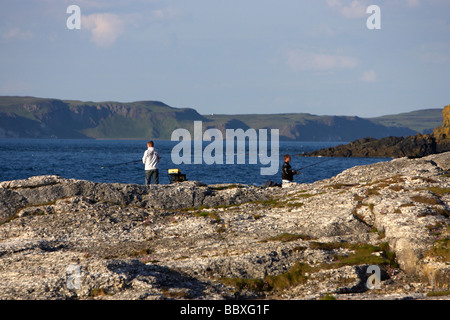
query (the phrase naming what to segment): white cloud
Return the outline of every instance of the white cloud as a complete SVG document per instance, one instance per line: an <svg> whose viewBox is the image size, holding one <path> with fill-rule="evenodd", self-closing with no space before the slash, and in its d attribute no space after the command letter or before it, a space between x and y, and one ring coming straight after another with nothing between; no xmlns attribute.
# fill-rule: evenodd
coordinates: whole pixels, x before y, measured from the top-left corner
<svg viewBox="0 0 450 320"><path fill-rule="evenodd" d="M13 28L1 34L1 37L4 39L8 40L12 39L29 40L33 38L34 38L34 34L32 32L24 31L23 31L19 28Z"/></svg>
<svg viewBox="0 0 450 320"><path fill-rule="evenodd" d="M346 18L351 19L357 19L367 17L367 13L366 12L368 5L367 1L353 0L349 5L345 5L339 0L326 0L329 7L337 10L340 14Z"/></svg>
<svg viewBox="0 0 450 320"><path fill-rule="evenodd" d="M181 16L183 16L183 12L180 10L176 8L170 6L160 9L156 9L152 11L152 18L153 18L157 20L163 20L165 21L172 20Z"/></svg>
<svg viewBox="0 0 450 320"><path fill-rule="evenodd" d="M288 53L287 62L288 66L294 71L303 71L308 70L327 71L337 69L348 69L355 68L359 63L358 59L350 56L318 53L313 53L302 50L290 50Z"/></svg>
<svg viewBox="0 0 450 320"><path fill-rule="evenodd" d="M406 0L406 3L407 7L411 8L415 8L419 6L420 5L420 1L418 0Z"/></svg>
<svg viewBox="0 0 450 320"><path fill-rule="evenodd" d="M82 29L86 29L90 31L92 36L91 40L97 45L101 47L106 47L111 45L115 43L118 38L124 33L125 29L125 25L124 20L115 14L105 13L98 14L93 14L86 16L82 16L81 25Z"/></svg>
<svg viewBox="0 0 450 320"><path fill-rule="evenodd" d="M361 78L362 81L365 82L372 83L377 81L377 76L374 70L370 70L365 72L364 72Z"/></svg>

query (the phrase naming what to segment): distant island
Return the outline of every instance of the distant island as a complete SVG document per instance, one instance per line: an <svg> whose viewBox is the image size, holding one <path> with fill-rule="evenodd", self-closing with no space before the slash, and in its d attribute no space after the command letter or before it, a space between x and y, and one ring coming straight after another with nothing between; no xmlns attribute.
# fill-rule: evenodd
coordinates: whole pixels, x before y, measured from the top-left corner
<svg viewBox="0 0 450 320"><path fill-rule="evenodd" d="M205 129L216 128L221 130L230 129L270 129L275 128L280 130L280 139L286 141L352 141L368 137L379 139L391 136L402 137L429 132L442 122L441 109L429 109L389 116L367 119L354 116L322 116L303 113L273 114L221 115L201 115L193 108L175 108L158 101L140 101L127 103L110 101L104 102L89 102L32 97L0 96L0 138L33 138L96 139L150 139L170 140L172 132L179 127L193 130L193 121L203 121Z"/></svg>

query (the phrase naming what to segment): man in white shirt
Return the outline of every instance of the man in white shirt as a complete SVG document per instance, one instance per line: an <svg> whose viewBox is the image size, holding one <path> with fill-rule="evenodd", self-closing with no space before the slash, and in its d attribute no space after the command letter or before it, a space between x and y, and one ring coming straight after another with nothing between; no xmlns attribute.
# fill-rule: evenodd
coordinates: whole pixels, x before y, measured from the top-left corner
<svg viewBox="0 0 450 320"><path fill-rule="evenodd" d="M155 150L153 141L149 141L147 144L148 149L144 153L142 161L145 165L145 184L149 186L152 182L155 184L159 184L159 174L158 165L160 161L161 157L157 151Z"/></svg>

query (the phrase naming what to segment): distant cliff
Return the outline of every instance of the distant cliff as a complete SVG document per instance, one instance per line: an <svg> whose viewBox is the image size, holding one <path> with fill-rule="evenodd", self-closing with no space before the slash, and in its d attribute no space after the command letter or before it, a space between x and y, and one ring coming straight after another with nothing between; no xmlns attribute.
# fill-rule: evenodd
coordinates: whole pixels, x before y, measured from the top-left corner
<svg viewBox="0 0 450 320"><path fill-rule="evenodd" d="M193 109L185 108L174 108L157 101L145 101L129 103L109 102L95 103L97 102L64 101L56 99L48 99L29 97L0 97L0 137L7 138L86 138L121 139L145 139L149 138L162 139L170 138L171 132L177 128L191 126L193 120L207 120Z"/></svg>
<svg viewBox="0 0 450 320"><path fill-rule="evenodd" d="M366 137L381 138L389 136L406 136L416 134L416 130L400 126L398 121L391 127L372 120L357 117L339 116L320 116L302 113L288 114L218 115L202 115L192 108L175 108L158 101L141 101L128 103L116 102L87 102L29 97L22 97L2 96L0 100L0 138L83 138L106 139L170 139L173 131L178 128L185 128L192 131L194 121L204 121L203 129L216 128L221 130L241 128L245 130L249 128L257 129L268 128L280 129L280 140L303 141L350 141Z"/></svg>
<svg viewBox="0 0 450 320"><path fill-rule="evenodd" d="M349 144L341 145L335 147L318 150L304 155L307 156L344 157L390 157L395 158L406 157L421 157L433 154L450 151L450 105L443 108L443 122L442 126L435 128L431 134L420 134L404 137L388 137L380 139L369 138L365 138L354 141Z"/></svg>
<svg viewBox="0 0 450 320"><path fill-rule="evenodd" d="M270 129L279 129L281 139L293 141L348 141L369 136L377 138L381 138L389 136L404 136L414 134L417 132L409 128L394 126L386 126L360 117L342 116L323 116L301 113L295 113L293 114L259 114L237 115L220 115L204 116L212 121L208 125L221 129L225 126L232 128L238 126L242 127L243 123L248 128L261 129L265 128Z"/></svg>

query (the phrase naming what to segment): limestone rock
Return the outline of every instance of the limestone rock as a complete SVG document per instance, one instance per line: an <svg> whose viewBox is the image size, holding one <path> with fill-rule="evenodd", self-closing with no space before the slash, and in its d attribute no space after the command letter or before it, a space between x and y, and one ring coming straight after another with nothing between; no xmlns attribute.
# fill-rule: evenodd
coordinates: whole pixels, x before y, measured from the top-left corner
<svg viewBox="0 0 450 320"><path fill-rule="evenodd" d="M240 298L319 299L326 294L332 294L339 299L398 299L403 298L430 299L425 293L450 289L449 245L450 185L448 177L450 152L417 159L400 158L391 161L350 168L332 178L309 184L294 184L288 188L269 188L241 185L208 185L193 181L170 185L149 186L97 183L54 176L44 176L0 183L0 299L227 299ZM367 268L373 265L380 267L380 289L369 289Z"/></svg>

